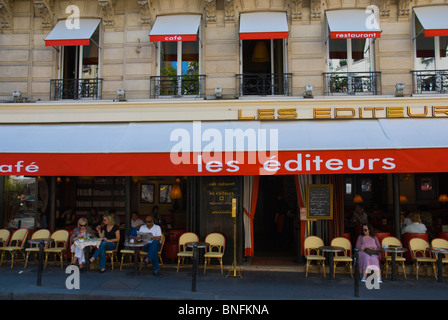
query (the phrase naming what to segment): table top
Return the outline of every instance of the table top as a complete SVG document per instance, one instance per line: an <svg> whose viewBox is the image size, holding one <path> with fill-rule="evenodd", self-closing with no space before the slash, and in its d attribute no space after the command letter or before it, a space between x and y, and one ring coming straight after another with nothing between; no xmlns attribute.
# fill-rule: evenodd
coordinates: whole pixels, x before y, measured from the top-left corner
<svg viewBox="0 0 448 320"><path fill-rule="evenodd" d="M325 252L339 252L344 251L344 248L343 247L335 246L323 246L319 247L319 250L321 250Z"/></svg>
<svg viewBox="0 0 448 320"><path fill-rule="evenodd" d="M77 240L73 243L72 247L75 246L82 249L85 247L90 246L94 246L99 247L100 243L101 245L102 240L101 238L97 238L97 239L84 240L80 241L81 240Z"/></svg>
<svg viewBox="0 0 448 320"><path fill-rule="evenodd" d="M28 243L33 244L39 244L42 240L45 243L53 242L54 240L51 238L37 238L35 239L30 239L29 238Z"/></svg>
<svg viewBox="0 0 448 320"><path fill-rule="evenodd" d="M205 242L189 242L185 243L185 246L188 247L194 247L196 244L197 248L207 248L211 245L209 243Z"/></svg>
<svg viewBox="0 0 448 320"><path fill-rule="evenodd" d="M137 241L132 243L130 242L125 241L124 246L129 247L142 247L144 246L149 242L145 241Z"/></svg>
<svg viewBox="0 0 448 320"><path fill-rule="evenodd" d="M431 248L428 248L431 252L435 253L439 253L448 254L448 248L433 247L429 247Z"/></svg>
<svg viewBox="0 0 448 320"><path fill-rule="evenodd" d="M391 252L402 253L408 251L408 249L401 247L391 246L387 246L389 247L382 247L382 251L383 250L386 252Z"/></svg>

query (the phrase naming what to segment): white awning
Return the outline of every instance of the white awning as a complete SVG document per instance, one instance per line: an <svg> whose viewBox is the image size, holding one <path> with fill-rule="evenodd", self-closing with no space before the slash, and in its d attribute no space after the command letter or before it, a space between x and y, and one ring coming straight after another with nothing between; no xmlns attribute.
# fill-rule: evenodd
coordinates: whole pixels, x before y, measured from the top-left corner
<svg viewBox="0 0 448 320"><path fill-rule="evenodd" d="M70 24L70 20L60 20L48 35L45 39L45 46L69 46L90 45L90 39L101 21L100 19L79 19L79 25Z"/></svg>
<svg viewBox="0 0 448 320"><path fill-rule="evenodd" d="M163 41L195 41L197 38L201 17L200 15L170 15L168 16L158 16L151 30L150 35L150 42Z"/></svg>
<svg viewBox="0 0 448 320"><path fill-rule="evenodd" d="M373 12L364 10L355 9L351 10L336 10L326 11L326 15L330 32L331 39L356 38L380 38L381 32L378 22L374 16Z"/></svg>
<svg viewBox="0 0 448 320"><path fill-rule="evenodd" d="M285 12L254 12L252 13L242 13L240 16L240 40L267 39L288 39L288 26L286 14Z"/></svg>
<svg viewBox="0 0 448 320"><path fill-rule="evenodd" d="M448 172L448 141L448 119L411 119L343 120L251 121L131 123L103 124L0 125L0 136L15 138L0 140L0 175L37 175L122 176L145 175L208 175L213 174L230 175L293 174L372 173L415 172Z"/></svg>
<svg viewBox="0 0 448 320"><path fill-rule="evenodd" d="M425 37L442 36L448 36L448 6L445 5L441 6L415 7L413 9L416 16L424 29L424 33Z"/></svg>

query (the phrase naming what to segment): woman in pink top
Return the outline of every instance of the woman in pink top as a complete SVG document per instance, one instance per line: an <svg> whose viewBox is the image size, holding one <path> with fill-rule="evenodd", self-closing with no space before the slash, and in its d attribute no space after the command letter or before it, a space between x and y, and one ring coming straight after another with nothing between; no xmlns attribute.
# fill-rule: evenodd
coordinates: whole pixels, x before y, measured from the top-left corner
<svg viewBox="0 0 448 320"><path fill-rule="evenodd" d="M367 272L368 269L373 270L377 270L380 275L380 268L379 251L381 247L377 238L373 233L370 225L365 223L364 223L361 230L363 234L359 236L356 243L356 247L359 251L359 270L363 275L361 281L366 282ZM367 249L375 250L378 254L372 254L372 252L366 253ZM378 283L382 283L381 277L378 276Z"/></svg>

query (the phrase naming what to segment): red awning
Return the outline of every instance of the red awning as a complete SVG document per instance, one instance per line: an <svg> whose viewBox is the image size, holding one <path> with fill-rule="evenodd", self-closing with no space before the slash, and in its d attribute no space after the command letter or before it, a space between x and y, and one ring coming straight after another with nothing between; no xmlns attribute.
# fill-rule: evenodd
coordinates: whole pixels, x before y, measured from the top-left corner
<svg viewBox="0 0 448 320"><path fill-rule="evenodd" d="M289 35L288 30L288 24L285 12L255 12L253 13L242 13L240 17L240 28L239 32L240 36L240 40L274 39L287 39Z"/></svg>
<svg viewBox="0 0 448 320"><path fill-rule="evenodd" d="M172 15L168 16L158 16L151 30L150 35L150 42L165 41L196 41L200 23L201 19L201 15Z"/></svg>
<svg viewBox="0 0 448 320"><path fill-rule="evenodd" d="M31 125L0 125L0 136L14 136L14 139L0 139L0 175L53 176L57 175L76 176L129 176L236 175L386 173L423 172L448 172L448 144L445 139L448 134L447 118L433 119L396 119L317 121L308 120L290 121L245 121L153 123Z"/></svg>
<svg viewBox="0 0 448 320"><path fill-rule="evenodd" d="M448 22L447 18L448 14L448 6L445 5L441 6L415 7L414 12L424 29L424 33L425 37L444 36L448 36Z"/></svg>
<svg viewBox="0 0 448 320"><path fill-rule="evenodd" d="M67 20L63 20L59 21L45 39L45 46L75 46L86 45L86 46L90 44L90 39L94 33L98 26L101 20L99 19L80 19L79 26L70 25Z"/></svg>

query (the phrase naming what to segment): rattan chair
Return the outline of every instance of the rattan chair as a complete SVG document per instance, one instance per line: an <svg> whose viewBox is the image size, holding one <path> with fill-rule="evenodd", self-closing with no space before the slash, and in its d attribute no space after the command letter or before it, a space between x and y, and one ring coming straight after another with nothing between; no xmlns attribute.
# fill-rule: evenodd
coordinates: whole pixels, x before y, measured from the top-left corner
<svg viewBox="0 0 448 320"><path fill-rule="evenodd" d="M25 249L26 255L24 268L26 268L28 263L29 256L32 252L34 258L38 252L39 254L39 244L31 244L30 247ZM32 234L31 239L39 239L50 238L50 231L47 229L42 229L38 230Z"/></svg>
<svg viewBox="0 0 448 320"><path fill-rule="evenodd" d="M45 263L44 267L46 267L48 262L48 258L50 254L54 254L55 259L58 255L61 264L61 268L63 268L63 258L66 251L67 245L69 241L69 232L66 230L58 230L52 233L51 237L54 242L47 248L43 251L45 251Z"/></svg>
<svg viewBox="0 0 448 320"><path fill-rule="evenodd" d="M177 273L179 270L179 268L183 266L186 258L192 258L193 256L193 251L191 250L187 250L187 247L184 245L189 242L198 242L199 238L195 233L191 232L187 232L182 234L179 238L178 243L178 251L177 255L178 259Z"/></svg>
<svg viewBox="0 0 448 320"><path fill-rule="evenodd" d="M161 266L161 268L163 271L164 267L162 256L162 252L164 247L165 241L165 237L163 234L161 237L161 242L160 240L161 245L160 249L158 252L159 263ZM139 255L140 257L140 270L142 269L143 263L147 255L147 252L143 251L140 251Z"/></svg>
<svg viewBox="0 0 448 320"><path fill-rule="evenodd" d="M0 239L1 239L0 243L2 247L5 247L8 243L10 236L10 231L7 229L0 229Z"/></svg>
<svg viewBox="0 0 448 320"><path fill-rule="evenodd" d="M308 276L309 268L314 260L319 268L321 266L323 273L324 277L326 277L325 272L325 264L326 258L322 255L320 253L319 247L324 246L324 243L322 239L316 236L309 236L305 239L304 244L306 263L306 277Z"/></svg>
<svg viewBox="0 0 448 320"><path fill-rule="evenodd" d="M418 280L419 272L420 265L424 264L426 268L426 274L427 270L428 264L431 264L433 269L434 275L437 279L436 268L436 259L428 255L428 251L429 245L427 241L423 239L419 238L414 238L409 241L409 248L414 262L413 264L413 268L416 275L416 279Z"/></svg>
<svg viewBox="0 0 448 320"><path fill-rule="evenodd" d="M353 269L352 265L353 261L352 254L352 246L349 240L343 237L336 237L338 238L334 238L331 242L331 246L336 246L343 247L344 249L343 255L335 255L333 259L334 263L334 267L333 270L334 272L333 277L335 277L336 271L336 267L337 263L341 263L340 262L345 264L346 269L348 268L351 276L353 279Z"/></svg>
<svg viewBox="0 0 448 320"><path fill-rule="evenodd" d="M0 266L2 265L4 258L4 256L6 252L10 253L11 257L11 268L13 268L14 262L18 261L17 258L18 257L18 253L22 253L22 255L25 259L24 248L24 247L29 230L25 228L22 228L17 230L12 234L8 246L2 247L0 247L1 257L0 262Z"/></svg>
<svg viewBox="0 0 448 320"><path fill-rule="evenodd" d="M398 271L398 265L402 265L402 271L405 279L407 279L405 265L406 259L403 255L403 253L396 253L395 260L396 265ZM401 242L398 238L391 236L389 237L385 237L382 241L382 246L387 245L402 247L402 243ZM391 264L392 258L389 252L385 252L385 262L384 264L385 274L387 278L388 271Z"/></svg>
<svg viewBox="0 0 448 320"><path fill-rule="evenodd" d="M218 260L220 264L221 274L223 274L223 259L225 248L225 237L220 233L211 233L206 236L205 241L210 244L210 245L207 251L204 255L204 274L206 273L207 265L210 265L210 261L214 258Z"/></svg>

